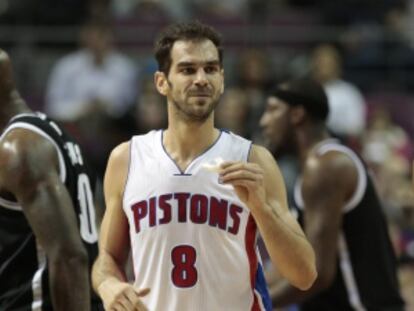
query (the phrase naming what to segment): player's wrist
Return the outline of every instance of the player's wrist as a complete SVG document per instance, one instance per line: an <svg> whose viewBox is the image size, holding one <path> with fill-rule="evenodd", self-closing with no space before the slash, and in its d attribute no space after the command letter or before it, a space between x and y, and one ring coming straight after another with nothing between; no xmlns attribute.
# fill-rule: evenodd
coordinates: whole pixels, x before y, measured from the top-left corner
<svg viewBox="0 0 414 311"><path fill-rule="evenodd" d="M255 219L256 221L260 219L272 219L273 215L279 213L275 213L271 205L268 204L264 202L258 202L249 206L249 209L252 215Z"/></svg>
<svg viewBox="0 0 414 311"><path fill-rule="evenodd" d="M97 288L97 294L104 300L105 297L109 294L113 292L113 288L120 283L122 283L121 281L114 277L109 277L107 278L101 282Z"/></svg>

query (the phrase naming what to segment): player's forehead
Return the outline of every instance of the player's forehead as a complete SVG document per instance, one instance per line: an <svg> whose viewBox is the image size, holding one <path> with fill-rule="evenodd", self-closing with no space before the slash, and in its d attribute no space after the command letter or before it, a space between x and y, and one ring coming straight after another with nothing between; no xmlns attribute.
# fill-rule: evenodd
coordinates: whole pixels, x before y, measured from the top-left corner
<svg viewBox="0 0 414 311"><path fill-rule="evenodd" d="M171 62L172 66L176 66L183 63L188 64L190 63L199 64L219 62L219 54L217 48L211 40L207 39L203 39L199 40L179 40L174 43L171 52Z"/></svg>
<svg viewBox="0 0 414 311"><path fill-rule="evenodd" d="M275 96L268 96L266 102L269 107L286 107L288 106L286 102L282 100Z"/></svg>

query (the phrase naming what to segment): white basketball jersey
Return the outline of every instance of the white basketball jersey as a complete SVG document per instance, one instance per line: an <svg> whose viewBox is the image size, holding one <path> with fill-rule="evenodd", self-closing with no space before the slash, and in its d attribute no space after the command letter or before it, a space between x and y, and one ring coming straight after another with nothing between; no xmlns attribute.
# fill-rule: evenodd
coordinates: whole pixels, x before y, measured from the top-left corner
<svg viewBox="0 0 414 311"><path fill-rule="evenodd" d="M248 208L240 201L231 185L223 185L218 182L218 174L205 169L204 164L213 162L218 158L228 161L247 161L252 142L231 133L222 131L219 137L211 147L193 161L183 173L163 147L163 131L152 131L147 134L133 137L130 144L130 164L123 202L123 207L128 219L136 288L151 288L150 293L142 299L150 311L216 311L271 310L271 303L267 291L256 243L257 231L255 222Z"/></svg>

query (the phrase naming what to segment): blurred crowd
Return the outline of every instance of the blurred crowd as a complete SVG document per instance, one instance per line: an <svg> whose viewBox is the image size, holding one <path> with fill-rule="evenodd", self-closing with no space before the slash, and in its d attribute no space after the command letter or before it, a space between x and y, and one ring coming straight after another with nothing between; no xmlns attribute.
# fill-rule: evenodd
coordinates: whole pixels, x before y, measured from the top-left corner
<svg viewBox="0 0 414 311"><path fill-rule="evenodd" d="M414 31L414 0L346 0L338 2L325 0L233 0L229 1L183 0L170 1L152 0L58 0L0 0L0 46L8 50L15 62L17 79L23 94L34 109L43 110L64 124L81 142L101 178L111 149L134 134L166 126L166 103L154 88L152 75L156 68L151 52L154 33L171 21L196 18L216 26L224 34L225 50L226 91L216 113L217 127L227 128L258 143L263 143L258 122L263 109L266 90L285 78L309 76L322 83L327 93L331 110L328 122L331 132L361 154L371 169L384 203L401 269L401 278L407 302L414 306L414 195L410 182L412 161L414 157ZM288 159L281 159L288 187L295 165Z"/></svg>

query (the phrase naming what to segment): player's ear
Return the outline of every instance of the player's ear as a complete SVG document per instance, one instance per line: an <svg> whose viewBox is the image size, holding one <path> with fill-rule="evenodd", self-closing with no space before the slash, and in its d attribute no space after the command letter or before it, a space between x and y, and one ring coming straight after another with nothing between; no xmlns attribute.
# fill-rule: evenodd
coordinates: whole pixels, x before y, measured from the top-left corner
<svg viewBox="0 0 414 311"><path fill-rule="evenodd" d="M158 71L156 71L154 75L154 82L158 92L162 95L166 97L167 93L169 87L168 83L167 78L164 72Z"/></svg>
<svg viewBox="0 0 414 311"><path fill-rule="evenodd" d="M302 105L298 105L291 108L291 112L290 117L291 115L291 122L294 124L298 124L302 123L305 118L306 114L306 110L305 109Z"/></svg>

